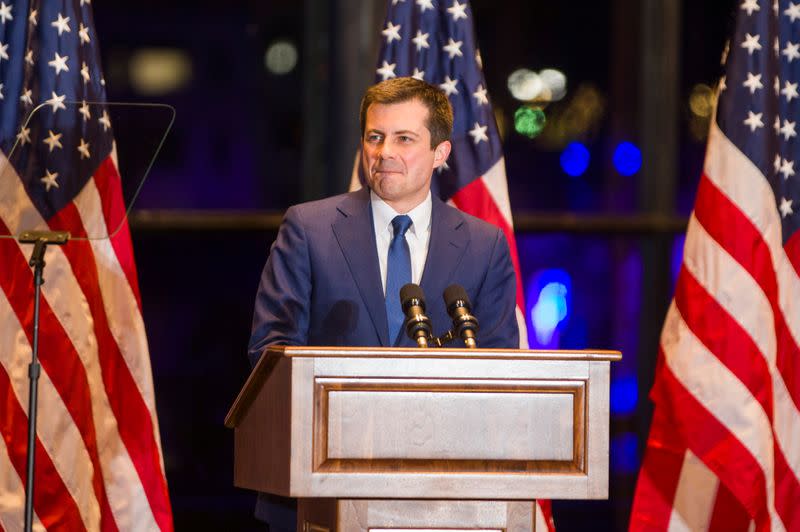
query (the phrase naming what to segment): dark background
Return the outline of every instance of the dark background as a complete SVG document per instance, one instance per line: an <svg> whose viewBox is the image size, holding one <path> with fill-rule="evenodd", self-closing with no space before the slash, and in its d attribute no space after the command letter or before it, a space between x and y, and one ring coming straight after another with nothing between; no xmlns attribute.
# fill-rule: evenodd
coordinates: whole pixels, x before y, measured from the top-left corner
<svg viewBox="0 0 800 532"><path fill-rule="evenodd" d="M259 0L232 2L97 2L93 7L111 101L160 102L176 107L176 120L130 218L152 360L165 463L177 529L182 530L255 530L252 493L232 487L232 433L221 423L250 369L245 356L255 289L282 211L290 204L344 191L358 140L356 108L361 91L373 79L384 6L381 0ZM652 379L659 332L680 260L683 232L701 170L708 117L693 115L688 102L698 83L713 87L721 72L720 56L733 19L736 1L702 2L659 0L566 3L523 0L473 0L472 5L487 83L502 133L528 308L549 302L562 312L555 332L531 347L620 349L625 357L612 367L611 472L609 501L554 501L555 520L559 530L625 530L650 415L647 395ZM558 68L568 77L567 97L543 108L548 121L544 131L533 140L514 131L513 114L522 104L512 98L506 83L509 73L518 68ZM189 71L183 82L164 90L143 89L135 79L142 51L177 55ZM293 42L299 52L297 66L287 74L271 74L265 67L265 50L278 39ZM141 138L154 138L145 118L116 128L123 172ZM576 178L566 174L559 161L569 141L582 141L591 156L586 172ZM614 169L613 152L622 140L640 147L642 168L627 177ZM556 299L546 299L546 286L563 288Z"/></svg>

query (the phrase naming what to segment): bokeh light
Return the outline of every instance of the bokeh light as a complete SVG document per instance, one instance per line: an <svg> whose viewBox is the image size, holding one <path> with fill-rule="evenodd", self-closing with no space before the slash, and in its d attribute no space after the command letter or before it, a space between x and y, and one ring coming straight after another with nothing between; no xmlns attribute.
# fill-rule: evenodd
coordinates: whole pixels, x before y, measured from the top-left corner
<svg viewBox="0 0 800 532"><path fill-rule="evenodd" d="M520 134L528 137L533 138L540 134L544 128L546 123L546 116L542 109L537 107L531 107L526 105L521 107L514 113L514 126L516 131Z"/></svg>
<svg viewBox="0 0 800 532"><path fill-rule="evenodd" d="M566 77L561 71L554 69L544 69L538 73L544 87L542 92L548 94L546 99L553 102L561 100L566 95L567 85L567 81Z"/></svg>
<svg viewBox="0 0 800 532"><path fill-rule="evenodd" d="M683 234L676 235L673 241L671 256L670 267L672 286L676 284L680 269L683 263L683 253L686 235L682 233Z"/></svg>
<svg viewBox="0 0 800 532"><path fill-rule="evenodd" d="M638 400L638 383L635 375L625 376L612 379L610 389L610 408L612 413L616 415L627 415L631 414L635 411Z"/></svg>
<svg viewBox="0 0 800 532"><path fill-rule="evenodd" d="M190 56L183 50L168 48L145 48L135 51L132 55L128 66L131 85L135 91L142 95L159 96L181 89L188 84L192 77L192 62Z"/></svg>
<svg viewBox="0 0 800 532"><path fill-rule="evenodd" d="M713 109L713 100L714 96L713 91L707 84L696 84L692 90L689 99L689 108L693 115L700 117L709 117Z"/></svg>
<svg viewBox="0 0 800 532"><path fill-rule="evenodd" d="M587 170L590 159L589 151L585 145L580 142L574 141L568 144L562 152L560 159L561 166L565 173L571 176L576 177L580 176Z"/></svg>
<svg viewBox="0 0 800 532"><path fill-rule="evenodd" d="M590 84L579 84L571 93L569 97L551 106L547 110L548 125L537 139L538 146L544 150L561 152L568 144L576 139L591 139L596 138L600 129L605 112L605 97L598 88Z"/></svg>
<svg viewBox="0 0 800 532"><path fill-rule="evenodd" d="M626 432L615 435L611 438L610 445L610 467L615 474L634 474L638 471L640 463L638 445L638 440L636 434L631 432Z"/></svg>
<svg viewBox="0 0 800 532"><path fill-rule="evenodd" d="M544 69L538 73L526 68L522 68L511 73L508 78L507 85L513 97L518 100L525 102L536 102L544 104L561 100L566 94L567 80L565 74L555 69Z"/></svg>
<svg viewBox="0 0 800 532"><path fill-rule="evenodd" d="M688 106L690 111L688 124L691 137L698 142L704 142L707 137L714 106L715 92L710 86L700 83L693 87L688 100Z"/></svg>
<svg viewBox="0 0 800 532"><path fill-rule="evenodd" d="M540 272L528 286L528 314L531 321L533 333L529 339L532 348L557 348L559 344L559 332L567 322L570 309L570 303L571 277L562 269L548 269Z"/></svg>
<svg viewBox="0 0 800 532"><path fill-rule="evenodd" d="M268 48L265 54L265 65L269 72L280 75L286 74L290 72L295 68L298 58L298 52L296 46L291 42L283 40L279 40L272 43Z"/></svg>
<svg viewBox="0 0 800 532"><path fill-rule="evenodd" d="M543 89L543 84L538 74L528 69L518 69L510 74L507 81L507 85L513 97L521 101L531 101L537 98Z"/></svg>
<svg viewBox="0 0 800 532"><path fill-rule="evenodd" d="M628 142L621 142L616 148L613 155L613 164L615 169L623 176L630 176L636 173L640 170L642 163L642 158L640 149L632 143Z"/></svg>

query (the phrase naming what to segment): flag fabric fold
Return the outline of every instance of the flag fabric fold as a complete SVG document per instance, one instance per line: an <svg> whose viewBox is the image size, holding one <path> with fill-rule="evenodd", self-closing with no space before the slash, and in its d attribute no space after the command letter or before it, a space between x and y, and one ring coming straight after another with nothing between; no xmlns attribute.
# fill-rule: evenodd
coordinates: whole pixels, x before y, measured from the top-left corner
<svg viewBox="0 0 800 532"><path fill-rule="evenodd" d="M39 354L42 368L39 386L34 509L35 526L60 530L172 530L172 516L164 470L149 357L129 230L126 223L120 174L117 169L111 124L104 104L106 97L90 1L2 0L0 10L0 235L14 235L26 230L66 230L79 239L48 248L42 289ZM28 365L31 359L33 320L33 276L27 261L32 248L11 238L0 238L0 529L23 529L28 395ZM110 235L122 223L121 229L109 238L84 239Z"/></svg>
<svg viewBox="0 0 800 532"><path fill-rule="evenodd" d="M468 1L448 0L389 0L384 25L381 30L382 44L376 68L376 82L399 76L411 76L440 87L448 96L454 110L454 126L451 155L445 165L435 171L431 191L462 210L502 228L509 244L517 278L517 319L520 330L520 348L528 349L526 322L524 316L524 299L501 141L482 70L481 59L476 43L472 9ZM549 501L537 501L537 530L555 530ZM350 189L360 188L359 170L357 157Z"/></svg>
<svg viewBox="0 0 800 532"><path fill-rule="evenodd" d="M655 410L631 515L630 530L800 530L800 253L800 183L794 167L800 153L795 128L800 111L797 89L800 77L800 3L745 0L737 6L737 25L728 47L725 75L720 80L716 113L710 128L706 159L686 237L683 261L661 336L655 382L651 395Z"/></svg>

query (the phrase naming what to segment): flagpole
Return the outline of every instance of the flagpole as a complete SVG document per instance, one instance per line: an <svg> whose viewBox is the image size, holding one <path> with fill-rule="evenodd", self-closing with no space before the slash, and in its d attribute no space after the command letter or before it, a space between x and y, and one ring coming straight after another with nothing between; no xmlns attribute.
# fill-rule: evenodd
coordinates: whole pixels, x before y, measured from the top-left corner
<svg viewBox="0 0 800 532"><path fill-rule="evenodd" d="M35 443L38 403L38 380L42 369L38 359L38 347L41 288L43 282L43 271L45 266L44 255L48 244L63 245L69 240L69 233L65 231L29 231L22 233L18 240L22 243L30 243L34 244L29 264L34 269L34 305L32 355L29 370L28 438L27 445L24 528L25 532L31 532L33 520L34 473L35 463Z"/></svg>

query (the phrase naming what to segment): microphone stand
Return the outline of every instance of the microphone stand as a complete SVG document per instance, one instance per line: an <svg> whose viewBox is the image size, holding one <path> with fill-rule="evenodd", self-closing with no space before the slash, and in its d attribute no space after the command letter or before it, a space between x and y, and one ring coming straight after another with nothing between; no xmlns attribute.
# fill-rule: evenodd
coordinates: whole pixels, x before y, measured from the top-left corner
<svg viewBox="0 0 800 532"><path fill-rule="evenodd" d="M445 344L452 342L456 338L453 329L449 330L443 335L439 337L434 337L430 339L433 346L438 348L445 347Z"/></svg>
<svg viewBox="0 0 800 532"><path fill-rule="evenodd" d="M446 344L452 342L457 338L453 329L451 329L441 336L437 337L431 335L415 337L411 335L408 335L417 342L417 347L422 348L440 348L445 347Z"/></svg>
<svg viewBox="0 0 800 532"><path fill-rule="evenodd" d="M45 266L44 255L48 244L63 245L69 240L70 234L65 231L27 231L22 233L18 239L20 243L32 243L34 246L29 263L34 272L34 307L32 353L29 369L28 431L25 494L25 508L24 531L28 532L32 531L33 511L35 448L35 442L38 402L38 381L41 369L38 357L39 312L40 308L41 286L44 282L43 277L43 270Z"/></svg>

